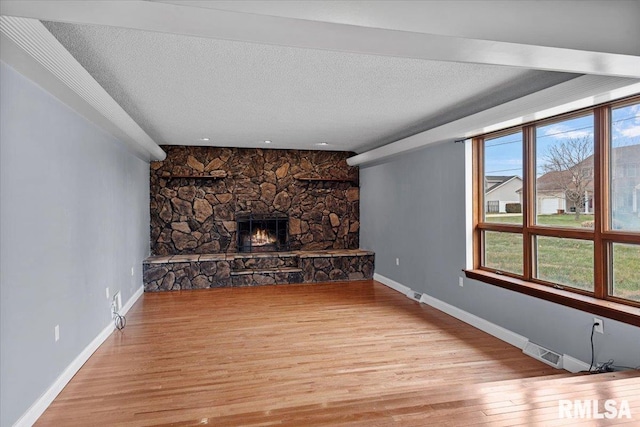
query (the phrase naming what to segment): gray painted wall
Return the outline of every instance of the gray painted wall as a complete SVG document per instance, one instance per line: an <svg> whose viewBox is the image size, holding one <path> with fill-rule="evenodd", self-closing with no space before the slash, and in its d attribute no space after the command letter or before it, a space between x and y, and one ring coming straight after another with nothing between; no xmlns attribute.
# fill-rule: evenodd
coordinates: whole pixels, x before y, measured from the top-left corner
<svg viewBox="0 0 640 427"><path fill-rule="evenodd" d="M121 290L123 305L142 284L141 262L149 254L149 164L128 153L121 143L86 120L5 64L0 63L0 299L0 426L11 426L48 389L62 372L111 321L110 302L105 295L105 287L109 287L112 293ZM54 327L60 324L60 341L54 343Z"/></svg>
<svg viewBox="0 0 640 427"><path fill-rule="evenodd" d="M463 144L448 143L427 148L397 157L385 163L361 168L361 247L376 252L376 273L416 290L427 294L524 336L531 341L589 363L591 356L589 340L593 315L487 284L464 278L464 287L459 287L458 280L465 265L465 150ZM596 357L598 361L606 361L611 358L619 365L635 367L640 365L640 328L621 323L610 319L604 319L605 335L595 335ZM400 258L400 265L396 266L396 258Z"/></svg>

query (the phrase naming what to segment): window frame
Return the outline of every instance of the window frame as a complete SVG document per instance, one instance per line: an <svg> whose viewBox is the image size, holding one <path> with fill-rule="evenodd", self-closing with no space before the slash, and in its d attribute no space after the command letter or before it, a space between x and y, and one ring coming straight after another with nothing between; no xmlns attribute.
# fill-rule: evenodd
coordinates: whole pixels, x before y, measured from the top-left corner
<svg viewBox="0 0 640 427"><path fill-rule="evenodd" d="M613 109L640 103L640 94L626 98L501 130L472 138L473 256L473 268L465 271L467 277L567 306L635 325L640 327L640 302L621 298L610 294L612 279L612 257L613 243L640 244L640 232L614 230L611 225L611 172L611 113ZM593 203L594 229L564 228L536 224L536 150L536 128L569 119L583 116L593 114L594 137L593 170ZM522 132L523 153L522 224L495 223L485 222L484 179L484 140ZM535 236L545 236L593 241L594 250L594 288L592 292L542 280L535 277ZM491 231L522 234L523 244L523 275L497 271L484 266L484 242L483 235L485 231Z"/></svg>

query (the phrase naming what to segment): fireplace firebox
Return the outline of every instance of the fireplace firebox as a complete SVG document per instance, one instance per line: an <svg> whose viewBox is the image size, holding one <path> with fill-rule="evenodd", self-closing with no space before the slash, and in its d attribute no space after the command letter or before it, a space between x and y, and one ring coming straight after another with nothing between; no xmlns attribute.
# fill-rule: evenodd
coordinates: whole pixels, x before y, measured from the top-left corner
<svg viewBox="0 0 640 427"><path fill-rule="evenodd" d="M288 215L281 213L274 213L270 214L240 214L236 216L237 226L237 244L238 252L262 252L285 251L289 250L288 221Z"/></svg>

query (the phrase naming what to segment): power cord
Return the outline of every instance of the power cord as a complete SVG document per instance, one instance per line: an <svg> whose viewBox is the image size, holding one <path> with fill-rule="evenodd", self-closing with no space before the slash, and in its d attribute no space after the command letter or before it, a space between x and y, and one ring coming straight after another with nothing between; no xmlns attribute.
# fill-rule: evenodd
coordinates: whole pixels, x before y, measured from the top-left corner
<svg viewBox="0 0 640 427"><path fill-rule="evenodd" d="M126 325L126 320L125 316L119 314L117 311L114 303L113 305L112 303L112 312L114 317L114 321L116 329L121 330L123 330Z"/></svg>
<svg viewBox="0 0 640 427"><path fill-rule="evenodd" d="M613 372L617 370L640 370L640 366L634 367L625 366L619 365L615 365L614 359L610 359L606 362L597 367L594 373L598 373Z"/></svg>
<svg viewBox="0 0 640 427"><path fill-rule="evenodd" d="M615 367L615 365L613 365L614 361L613 359L610 359L606 362L601 364L600 366L596 367L595 371L593 372L598 373L613 372Z"/></svg>
<svg viewBox="0 0 640 427"><path fill-rule="evenodd" d="M119 330L123 330L126 325L126 318L123 316L117 313L114 313L114 317L115 327Z"/></svg>
<svg viewBox="0 0 640 427"><path fill-rule="evenodd" d="M593 340L595 329L599 324L598 322L594 322L592 326L591 334L590 338L591 348L591 363L588 372L591 373L597 373L597 370L596 372L592 371L594 364L594 344Z"/></svg>
<svg viewBox="0 0 640 427"><path fill-rule="evenodd" d="M622 366L614 364L614 359L610 359L606 362L601 364L593 369L595 360L594 355L594 344L593 339L596 326L600 326L600 322L594 322L592 326L591 334L590 338L591 348L591 363L588 372L594 374L609 372L612 372L616 370L616 368L622 370L626 369L631 370L640 370L640 366L634 367Z"/></svg>

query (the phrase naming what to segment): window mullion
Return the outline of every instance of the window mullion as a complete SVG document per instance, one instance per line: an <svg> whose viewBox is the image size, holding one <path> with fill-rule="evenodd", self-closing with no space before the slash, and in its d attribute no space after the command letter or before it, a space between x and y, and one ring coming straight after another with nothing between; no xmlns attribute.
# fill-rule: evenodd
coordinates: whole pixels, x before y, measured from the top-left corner
<svg viewBox="0 0 640 427"><path fill-rule="evenodd" d="M609 188L608 184L609 154L609 129L610 116L608 107L600 107L594 110L594 225L594 297L604 299L608 293L609 272L609 252L608 243L603 240L603 230L608 229L609 219Z"/></svg>
<svg viewBox="0 0 640 427"><path fill-rule="evenodd" d="M474 201L473 206L473 240L474 244L473 253L473 264L475 269L479 268L482 264L483 243L482 232L477 226L482 220L482 214L484 207L484 185L483 181L484 173L484 152L483 148L484 142L484 138L474 138L472 141L472 166L474 170L472 188L473 195L472 196Z"/></svg>
<svg viewBox="0 0 640 427"><path fill-rule="evenodd" d="M523 201L522 205L523 215L523 261L524 259L523 274L525 280L532 280L534 273L533 237L531 230L535 213L534 207L535 203L534 185L536 177L535 168L535 126L527 126L522 129L523 137L523 173L524 177L523 182Z"/></svg>

